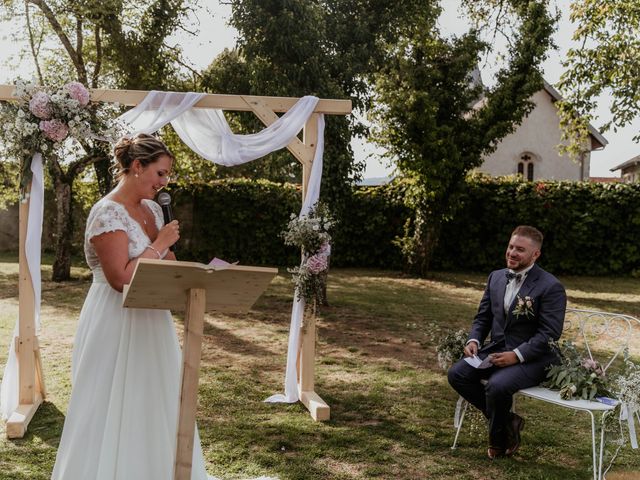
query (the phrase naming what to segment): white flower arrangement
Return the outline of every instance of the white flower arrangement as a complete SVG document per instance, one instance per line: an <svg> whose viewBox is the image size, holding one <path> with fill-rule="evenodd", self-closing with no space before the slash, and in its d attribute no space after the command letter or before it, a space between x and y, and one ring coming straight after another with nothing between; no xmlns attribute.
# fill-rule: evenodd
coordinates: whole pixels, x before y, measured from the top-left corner
<svg viewBox="0 0 640 480"><path fill-rule="evenodd" d="M113 141L120 135L119 126L112 120L116 111L113 106L90 104L90 92L80 82L70 82L55 90L20 80L16 82L15 101L0 102L0 146L2 157L19 161L21 166L21 196L24 200L24 192L31 179L30 165L33 154L42 153L44 162L51 157L66 158L81 155L85 148L95 148L95 141Z"/></svg>
<svg viewBox="0 0 640 480"><path fill-rule="evenodd" d="M296 286L296 294L298 299L304 299L308 305L314 308L323 301L324 287L329 266L329 258L331 251L329 230L334 226L335 222L328 209L323 203L317 203L307 214L299 217L293 213L286 229L281 234L286 245L296 246L302 249L302 261L300 266L288 270L292 275L292 279Z"/></svg>
<svg viewBox="0 0 640 480"><path fill-rule="evenodd" d="M456 331L450 331L440 339L436 348L438 364L443 370L447 370L456 362L464 356L464 349L467 343L468 335L466 331L460 329Z"/></svg>
<svg viewBox="0 0 640 480"><path fill-rule="evenodd" d="M640 408L640 364L635 362L628 356L628 352L625 352L624 366L622 372L610 379L612 394L618 402L613 413L607 417L604 427L606 441L611 443L614 448L605 450L605 457L609 466L605 469L605 474L610 470L618 456L620 449L627 444L631 436L636 434L628 427L635 422Z"/></svg>

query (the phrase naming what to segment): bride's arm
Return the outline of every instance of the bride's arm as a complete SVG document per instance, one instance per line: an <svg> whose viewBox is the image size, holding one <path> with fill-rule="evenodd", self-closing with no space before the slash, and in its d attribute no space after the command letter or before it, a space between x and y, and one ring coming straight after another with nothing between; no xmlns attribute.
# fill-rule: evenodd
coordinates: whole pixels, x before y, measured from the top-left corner
<svg viewBox="0 0 640 480"><path fill-rule="evenodd" d="M120 230L108 232L92 237L90 241L93 245L108 283L117 291L122 292L124 285L130 283L138 258L158 259L158 252L162 252L177 241L179 237L177 230L177 222L175 221L161 228L157 237L151 245L152 248L146 248L141 255L130 260L128 256L128 236L124 231ZM171 259L170 254L175 260L175 255L171 252L164 258Z"/></svg>

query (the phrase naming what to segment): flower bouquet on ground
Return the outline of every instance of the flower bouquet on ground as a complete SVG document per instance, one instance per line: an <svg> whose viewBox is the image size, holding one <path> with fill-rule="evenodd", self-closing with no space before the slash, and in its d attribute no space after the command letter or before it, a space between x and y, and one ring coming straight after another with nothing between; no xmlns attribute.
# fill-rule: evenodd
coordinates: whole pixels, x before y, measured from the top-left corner
<svg viewBox="0 0 640 480"><path fill-rule="evenodd" d="M302 251L302 260L300 266L288 270L292 275L292 279L295 285L297 299L304 299L307 305L315 311L319 305L324 303L327 277L329 265L329 257L331 253L329 230L334 226L335 222L326 205L319 202L306 214L299 217L293 213L286 229L281 233L285 244L299 247Z"/></svg>
<svg viewBox="0 0 640 480"><path fill-rule="evenodd" d="M582 357L574 343L569 341L555 342L549 342L560 356L561 363L549 367L546 381L541 385L554 390L559 390L561 398L565 400L579 399L588 400L594 400L596 396L610 396L610 390L607 377L602 366L590 357Z"/></svg>
<svg viewBox="0 0 640 480"><path fill-rule="evenodd" d="M637 448L636 426L640 419L640 365L630 359L626 351L622 370L619 374L611 376L611 390L616 403L616 409L606 417L605 426L605 438L613 448L606 448L604 454L605 461L603 463L608 465L604 471L605 475L612 467L622 447L631 441L632 448Z"/></svg>
<svg viewBox="0 0 640 480"><path fill-rule="evenodd" d="M454 332L449 332L440 339L436 348L438 364L444 370L448 370L451 365L461 359L464 354L464 350L467 340L467 333L461 329Z"/></svg>

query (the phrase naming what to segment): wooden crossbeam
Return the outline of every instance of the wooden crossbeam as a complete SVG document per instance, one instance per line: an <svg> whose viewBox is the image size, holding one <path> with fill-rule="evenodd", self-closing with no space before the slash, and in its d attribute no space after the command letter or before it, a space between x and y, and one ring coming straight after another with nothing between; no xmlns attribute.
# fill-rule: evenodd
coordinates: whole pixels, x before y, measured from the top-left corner
<svg viewBox="0 0 640 480"><path fill-rule="evenodd" d="M195 108L213 108L232 111L253 111L251 103L260 103L275 112L282 113L288 111L300 99L293 97L283 97L215 94L208 94L195 104ZM134 106L139 104L149 92L140 90L91 89L91 100L95 102L106 102L117 103L127 106ZM349 115L352 110L352 100L320 99L314 111L316 113L321 113L329 115ZM12 95L16 88L12 85L0 85L0 100L10 101L16 98Z"/></svg>

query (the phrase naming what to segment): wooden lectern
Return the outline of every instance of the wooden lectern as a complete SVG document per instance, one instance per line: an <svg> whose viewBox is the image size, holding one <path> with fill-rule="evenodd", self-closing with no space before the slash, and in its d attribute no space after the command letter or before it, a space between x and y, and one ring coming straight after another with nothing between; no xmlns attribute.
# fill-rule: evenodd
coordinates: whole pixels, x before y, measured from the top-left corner
<svg viewBox="0 0 640 480"><path fill-rule="evenodd" d="M223 267L210 267L201 263L140 259L137 265L129 285L125 285L123 292L123 306L130 308L185 310L182 376L181 385L174 476L174 480L190 480L191 476L199 371L205 311L236 313L248 310L267 287L277 273L277 268L270 268L230 265Z"/></svg>

